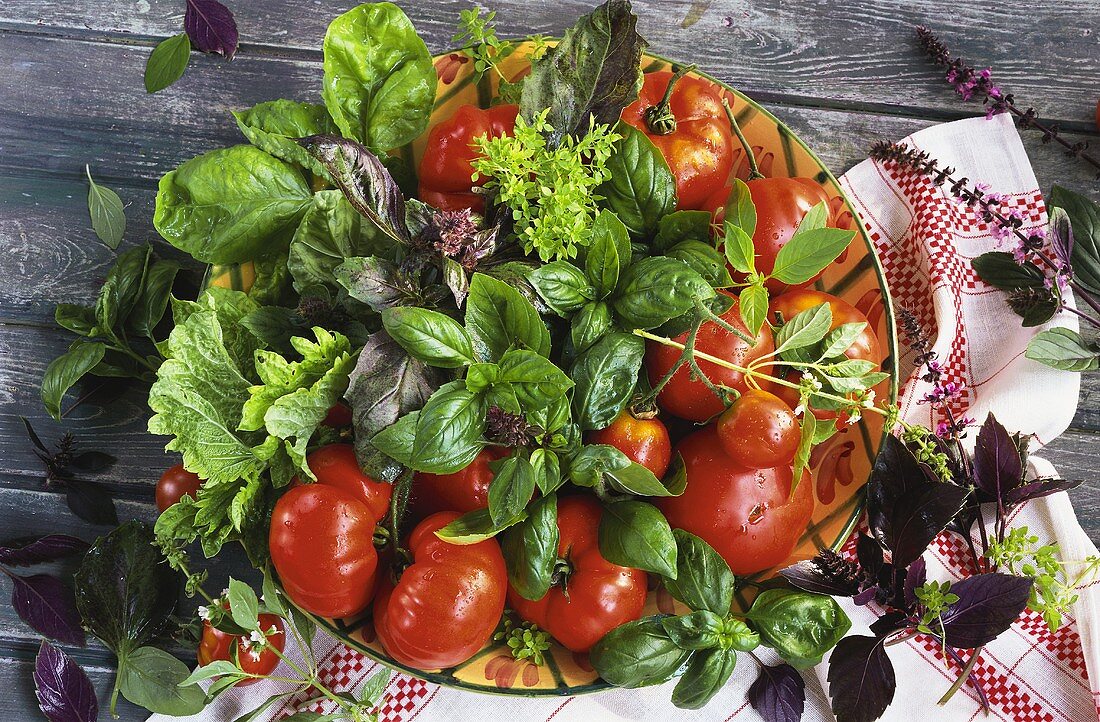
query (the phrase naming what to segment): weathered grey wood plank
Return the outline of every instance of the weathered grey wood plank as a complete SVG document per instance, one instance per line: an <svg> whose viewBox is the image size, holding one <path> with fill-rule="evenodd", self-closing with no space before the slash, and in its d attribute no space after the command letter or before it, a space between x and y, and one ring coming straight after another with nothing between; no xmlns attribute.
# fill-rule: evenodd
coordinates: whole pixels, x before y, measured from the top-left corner
<svg viewBox="0 0 1100 722"><path fill-rule="evenodd" d="M1095 95L1088 86L1100 72L1099 6L1089 0L1042 4L999 4L994 12L984 0L963 0L946 6L936 0L900 4L886 0L823 4L814 0L717 0L704 4L687 0L641 0L635 3L641 30L657 53L692 61L747 90L766 95L799 97L830 105L935 108L939 113L956 114L965 111L934 72L913 50L912 27L919 22L943 29L947 42L962 47L976 66L993 65L1001 82L1027 102L1039 103L1051 118L1084 122L1091 118ZM181 31L181 6L172 0L96 5L9 0L0 7L0 22L23 31L57 33L127 42L150 42ZM350 5L344 2L301 3L278 1L234 3L244 45L240 58L257 52L282 53L292 48L300 56L317 58L324 31L330 19ZM567 0L552 3L494 2L502 35L557 34L595 4L595 0ZM449 49L458 11L471 5L465 0L442 0L403 4L433 51ZM689 10L706 8L692 25Z"/></svg>
<svg viewBox="0 0 1100 722"><path fill-rule="evenodd" d="M1054 464L1062 478L1075 479L1084 479L1084 484L1069 492L1078 520L1093 541L1100 546L1100 481L1097 471L1100 466L1100 433L1071 429L1042 450L1039 455Z"/></svg>

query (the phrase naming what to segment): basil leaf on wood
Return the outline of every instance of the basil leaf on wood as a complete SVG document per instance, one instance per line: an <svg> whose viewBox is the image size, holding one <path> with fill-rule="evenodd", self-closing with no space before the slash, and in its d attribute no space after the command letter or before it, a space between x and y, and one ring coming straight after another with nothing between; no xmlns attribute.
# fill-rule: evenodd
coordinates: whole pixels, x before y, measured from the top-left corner
<svg viewBox="0 0 1100 722"><path fill-rule="evenodd" d="M35 661L33 676L39 708L50 722L96 722L99 710L95 689L87 675L64 651L42 640Z"/></svg>
<svg viewBox="0 0 1100 722"><path fill-rule="evenodd" d="M523 599L540 600L550 588L558 553L559 537L556 496L549 494L534 501L527 510L528 517L516 525L505 530L500 537L501 550L505 560L511 586Z"/></svg>
<svg viewBox="0 0 1100 722"><path fill-rule="evenodd" d="M323 178L328 178L327 170L298 143L296 139L309 136L332 134L337 133L337 128L323 105L279 99L258 104L246 110L232 112L239 129L252 144L278 158L302 167Z"/></svg>
<svg viewBox="0 0 1100 722"><path fill-rule="evenodd" d="M805 683L797 670L786 663L774 666L761 665L759 675L748 689L748 697L751 705L763 718L775 722L797 722L801 720L805 704Z"/></svg>
<svg viewBox="0 0 1100 722"><path fill-rule="evenodd" d="M494 473L488 491L488 506L493 523L498 525L521 514L534 493L535 487L534 473L529 461L521 456L513 456L490 463Z"/></svg>
<svg viewBox="0 0 1100 722"><path fill-rule="evenodd" d="M850 619L832 597L795 590L781 589L764 590L755 600L746 617L760 635L762 642L775 649L779 656L796 668L802 669L816 665L844 636L851 627Z"/></svg>
<svg viewBox="0 0 1100 722"><path fill-rule="evenodd" d="M199 686L179 686L191 674L188 666L165 651L149 646L143 646L130 653L126 664L121 666L119 672L119 688L125 699L154 713L175 716L187 716L199 713L205 707L205 694Z"/></svg>
<svg viewBox="0 0 1100 722"><path fill-rule="evenodd" d="M613 502L605 505L601 518L598 535L600 552L610 562L659 574L667 578L675 579L677 575L677 545L668 522L656 507L646 502L629 500Z"/></svg>
<svg viewBox="0 0 1100 722"><path fill-rule="evenodd" d="M466 307L465 326L472 335L478 357L482 360L496 361L511 347L529 349L543 356L549 356L550 340L549 332L537 310L521 293L505 282L481 273L475 273L472 279Z"/></svg>
<svg viewBox="0 0 1100 722"><path fill-rule="evenodd" d="M609 683L617 687L634 688L662 683L671 678L679 669L692 653L676 645L665 630L659 617L650 617L624 624L611 630L592 647L589 653L589 660L601 677Z"/></svg>
<svg viewBox="0 0 1100 722"><path fill-rule="evenodd" d="M586 303L572 318L570 330L570 339L577 354L582 353L607 333L613 325L612 313L607 303L603 301Z"/></svg>
<svg viewBox="0 0 1100 722"><path fill-rule="evenodd" d="M459 368L474 362L473 342L466 330L456 321L442 313L423 308L407 306L383 309L382 321L387 333L413 357L438 368Z"/></svg>
<svg viewBox="0 0 1100 722"><path fill-rule="evenodd" d="M71 479L66 482L66 503L70 510L78 517L90 523L105 526L113 526L118 524L117 513L110 493L102 484L85 480Z"/></svg>
<svg viewBox="0 0 1100 722"><path fill-rule="evenodd" d="M183 27L196 48L202 52L222 54L228 59L232 59L237 50L239 35L233 14L227 7L217 0L187 0Z"/></svg>
<svg viewBox="0 0 1100 722"><path fill-rule="evenodd" d="M589 283L585 273L568 261L558 260L540 267L529 274L528 279L545 302L559 316L568 317L595 297L595 291Z"/></svg>
<svg viewBox="0 0 1100 722"><path fill-rule="evenodd" d="M139 298L143 287L143 282L151 253L151 246L146 244L128 250L119 255L117 260L110 270L96 299L95 308L96 323L101 333L117 340L121 334L117 327L126 322Z"/></svg>
<svg viewBox="0 0 1100 722"><path fill-rule="evenodd" d="M1061 370L1082 372L1100 369L1100 348L1087 342L1077 331L1059 327L1042 331L1030 340L1025 353L1027 358Z"/></svg>
<svg viewBox="0 0 1100 722"><path fill-rule="evenodd" d="M676 707L684 709L699 709L706 705L728 681L735 667L737 659L736 651L731 649L714 648L695 652L688 662L685 672L674 688L671 700Z"/></svg>
<svg viewBox="0 0 1100 722"><path fill-rule="evenodd" d="M127 319L127 326L134 333L154 341L153 331L162 319L166 310L174 281L180 269L180 265L176 261L160 260L149 265L146 271L140 293Z"/></svg>
<svg viewBox="0 0 1100 722"><path fill-rule="evenodd" d="M449 543L461 545L475 544L493 537L508 528L523 521L525 513L520 514L499 524L494 523L487 507L469 512L456 519L444 527L435 532L437 537Z"/></svg>
<svg viewBox="0 0 1100 722"><path fill-rule="evenodd" d="M1094 294L1100 294L1100 205L1083 195L1055 184L1048 199L1048 204L1053 207L1062 209L1068 215L1073 235L1073 243L1070 253L1074 279L1086 290Z"/></svg>
<svg viewBox="0 0 1100 722"><path fill-rule="evenodd" d="M872 721L879 718L893 700L896 684L893 667L884 647L885 637L854 635L840 640L830 658L828 674L829 692L832 702L832 711L839 719Z"/></svg>
<svg viewBox="0 0 1100 722"><path fill-rule="evenodd" d="M146 91L151 94L169 87L182 77L188 65L191 49L190 39L186 33L181 33L164 40L157 44L147 60L144 75L144 83Z"/></svg>
<svg viewBox="0 0 1100 722"><path fill-rule="evenodd" d="M633 237L643 240L651 239L657 232L659 219L674 211L676 203L675 181L666 161L646 134L621 121L616 127L616 132L621 135L606 165L609 177L597 190L603 196L602 205L617 215Z"/></svg>
<svg viewBox="0 0 1100 722"><path fill-rule="evenodd" d="M573 397L574 417L583 430L605 429L623 410L633 394L644 355L645 345L641 338L629 333L615 332L605 336L581 354L575 362L570 374L576 384Z"/></svg>
<svg viewBox="0 0 1100 722"><path fill-rule="evenodd" d="M72 589L58 578L47 574L23 576L4 571L12 583L11 605L21 620L41 635L68 644L84 647L85 639L80 616L75 605Z"/></svg>
<svg viewBox="0 0 1100 722"><path fill-rule="evenodd" d="M103 358L106 348L104 344L96 342L77 342L72 345L69 351L56 358L47 366L41 384L40 395L47 412L54 418L59 420L61 412L61 401L70 388L95 367Z"/></svg>
<svg viewBox="0 0 1100 722"><path fill-rule="evenodd" d="M716 291L698 273L682 261L667 257L650 257L631 264L623 274L613 300L614 309L622 327L632 330L654 328L691 310L697 300L704 301L716 296Z"/></svg>
<svg viewBox="0 0 1100 722"><path fill-rule="evenodd" d="M704 540L681 529L674 529L673 534L677 548L675 577L663 579L664 585L671 595L694 610L706 610L723 617L729 613L732 604L735 579L726 561Z"/></svg>
<svg viewBox="0 0 1100 722"><path fill-rule="evenodd" d="M611 211L601 210L593 224L592 235L585 258L585 267L587 276L594 286L595 294L594 298L602 299L614 292L622 271L631 263L632 251L628 231L620 219Z"/></svg>
<svg viewBox="0 0 1100 722"><path fill-rule="evenodd" d="M86 163L86 174L89 183L88 204L90 217L93 229L99 239L111 249L116 249L120 243L124 234L126 221L123 204L117 193L106 187L98 185L91 177L89 167Z"/></svg>
<svg viewBox="0 0 1100 722"><path fill-rule="evenodd" d="M0 564L13 567L25 566L54 561L85 552L89 545L81 539L63 534L50 534L23 544L10 543L6 545L0 545Z"/></svg>
<svg viewBox="0 0 1100 722"><path fill-rule="evenodd" d="M788 284L799 284L807 282L833 262L848 246L856 234L852 231L833 228L817 228L796 233L777 253L770 277Z"/></svg>

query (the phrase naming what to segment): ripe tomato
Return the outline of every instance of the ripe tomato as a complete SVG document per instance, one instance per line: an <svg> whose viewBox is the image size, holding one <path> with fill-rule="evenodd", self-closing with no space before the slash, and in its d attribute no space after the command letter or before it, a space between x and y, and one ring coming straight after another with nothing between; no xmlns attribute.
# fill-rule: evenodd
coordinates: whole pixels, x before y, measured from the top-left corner
<svg viewBox="0 0 1100 722"><path fill-rule="evenodd" d="M483 110L473 105L461 106L451 118L438 124L431 129L426 146L429 150L422 158L418 174L420 200L443 210L455 210L470 209L481 213L485 207L482 196L473 192L472 187L484 185L486 178L480 178L476 184L471 181L474 170L471 162L479 155L472 141L483 136L494 138L513 134L519 106L504 104Z"/></svg>
<svg viewBox="0 0 1100 722"><path fill-rule="evenodd" d="M329 409L325 418L322 422L322 425L332 428L344 428L352 425L353 420L351 408L344 403L338 402Z"/></svg>
<svg viewBox="0 0 1100 722"><path fill-rule="evenodd" d="M688 420L703 422L722 412L725 407L721 400L700 380L691 380L689 368L685 365L679 369L658 396L658 402L665 411ZM751 345L712 321L702 323L696 338L696 349L743 367L774 350L774 340L769 326L764 324ZM651 341L647 343L645 359L650 383L655 385L672 367L681 354L680 349ZM728 369L705 360L699 360L699 366L712 382L743 392L748 389L741 372ZM747 334L747 329L740 317L739 307L736 301L722 317L726 322ZM687 332L673 339L681 343L686 342Z"/></svg>
<svg viewBox="0 0 1100 722"><path fill-rule="evenodd" d="M449 474L439 475L427 473L417 473L414 478L414 491L417 509L425 515L442 511L456 511L464 513L488 507L488 489L494 475L489 466L489 462L502 458L508 452L495 447L486 447L475 457L474 461L462 470Z"/></svg>
<svg viewBox="0 0 1100 722"><path fill-rule="evenodd" d="M572 652L586 652L609 631L627 622L641 618L647 591L647 576L644 571L620 566L607 561L598 550L598 531L602 510L598 501L589 496L575 496L559 499L557 523L560 535L558 554L568 567L563 579L537 601L527 600L510 587L508 594L509 605L524 619L535 623Z"/></svg>
<svg viewBox="0 0 1100 722"><path fill-rule="evenodd" d="M628 410L624 410L607 428L588 434L588 443L610 445L622 452L631 460L647 468L659 478L663 477L668 468L671 457L671 444L668 432L663 422L656 418L640 418L635 416Z"/></svg>
<svg viewBox="0 0 1100 722"><path fill-rule="evenodd" d="M677 448L684 460L688 486L682 496L661 498L655 501L672 527L683 529L707 541L726 560L734 574L745 575L769 569L784 562L805 530L813 512L814 501L810 476L806 471L791 498L792 466L786 465L765 469L745 470L736 465L725 452L714 426L709 426L683 439Z"/></svg>
<svg viewBox="0 0 1100 722"><path fill-rule="evenodd" d="M662 106L662 101L673 75L670 70L645 74L639 98L624 109L621 119L645 133L665 158L675 179L677 194L677 209L700 209L714 190L726 181L731 171L733 147L732 132L724 114L719 87L704 78L689 75L679 79L673 87L667 106Z"/></svg>
<svg viewBox="0 0 1100 722"><path fill-rule="evenodd" d="M757 213L757 223L753 238L756 271L767 274L773 270L776 257L780 250L792 237L806 213L818 203L824 201L828 207L829 199L823 188L814 180L807 178L763 178L748 181L747 185ZM726 186L711 196L702 207L714 215L716 223L720 224L724 219L724 208L732 187ZM791 287L772 278L766 284L771 293L780 293ZM835 227L835 220L830 212L826 225ZM730 268L735 279L743 279L743 275ZM800 287L813 283L822 274L818 274Z"/></svg>
<svg viewBox="0 0 1100 722"><path fill-rule="evenodd" d="M204 621L202 634L197 653L197 661L201 667L218 660L232 661L232 647L236 645L237 660L241 669L248 673L260 675L269 675L278 665L281 659L269 648L255 648L248 639L216 629L208 621ZM273 627L278 631L267 635L268 640L281 654L285 645L285 628L282 618L272 614L259 614L260 629L266 632ZM260 679L246 679L238 682L235 686L248 686ZM255 649L256 656L252 656Z"/></svg>
<svg viewBox="0 0 1100 722"><path fill-rule="evenodd" d="M404 570L394 586L387 583L382 586L374 604L374 622L378 638L387 652L399 663L421 670L441 669L462 663L479 651L490 639L503 613L507 587L507 572L498 543L492 539L469 545L451 544L438 538L434 533L461 515L456 512L442 512L426 518L413 530L408 546L414 557L413 564Z"/></svg>
<svg viewBox="0 0 1100 722"><path fill-rule="evenodd" d="M796 453L800 438L800 426L790 406L774 394L758 390L748 390L725 412L721 415L716 425L718 437L726 453L740 466L751 469L761 469L792 464Z"/></svg>
<svg viewBox="0 0 1100 722"><path fill-rule="evenodd" d="M155 493L155 499L158 510L163 512L176 503L185 495L194 497L201 485L201 480L197 475L184 469L183 464L176 464L164 472L156 484Z"/></svg>
<svg viewBox="0 0 1100 722"><path fill-rule="evenodd" d="M390 484L377 481L362 472L357 460L353 446L349 444L331 444L318 449L307 456L307 464L316 477L318 483L344 490L367 505L371 511L375 520L380 520L388 511L392 489ZM292 482L295 486L299 483L296 477Z"/></svg>

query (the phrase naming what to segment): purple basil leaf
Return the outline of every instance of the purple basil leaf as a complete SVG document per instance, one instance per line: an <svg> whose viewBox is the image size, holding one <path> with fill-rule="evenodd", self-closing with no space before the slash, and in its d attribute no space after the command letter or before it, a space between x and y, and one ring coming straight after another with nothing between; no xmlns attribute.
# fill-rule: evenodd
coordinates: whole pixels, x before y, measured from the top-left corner
<svg viewBox="0 0 1100 722"><path fill-rule="evenodd" d="M49 455L49 451L26 418L21 416L20 418L26 428L29 437L35 447L42 452Z"/></svg>
<svg viewBox="0 0 1100 722"><path fill-rule="evenodd" d="M106 453L97 451L89 451L78 454L71 460L71 466L79 471L90 472L98 472L103 471L111 467L117 461L116 457Z"/></svg>
<svg viewBox="0 0 1100 722"><path fill-rule="evenodd" d="M39 707L50 722L96 722L98 715L98 704L94 687L84 671L63 651L42 640L33 675Z"/></svg>
<svg viewBox="0 0 1100 722"><path fill-rule="evenodd" d="M1070 218L1064 209L1057 207L1049 207L1048 212L1049 221L1048 232L1048 239L1055 254L1062 265L1072 270L1072 252L1074 241Z"/></svg>
<svg viewBox="0 0 1100 722"><path fill-rule="evenodd" d="M0 564L11 566L27 566L56 560L86 551L90 547L87 543L77 538L70 536L57 534L45 536L22 545L15 545L10 542L0 547Z"/></svg>
<svg viewBox="0 0 1100 722"><path fill-rule="evenodd" d="M891 611L884 614L869 625L870 631L878 637L883 637L893 632L908 626L908 620L905 613L897 611Z"/></svg>
<svg viewBox="0 0 1100 722"><path fill-rule="evenodd" d="M1015 505L1029 500L1047 496L1058 492L1070 490L1082 484L1083 480L1047 479L1037 479L1009 491L1006 495L1005 500L1008 505Z"/></svg>
<svg viewBox="0 0 1100 722"><path fill-rule="evenodd" d="M892 550L892 562L896 569L904 569L922 555L932 541L952 520L962 507L969 493L967 489L949 483L936 482L911 490L899 497L889 519L887 546Z"/></svg>
<svg viewBox="0 0 1100 722"><path fill-rule="evenodd" d="M992 501L1002 500L1008 491L1020 485L1023 475L1020 454L1011 434L996 419L991 412L983 424L977 436L974 454L974 483Z"/></svg>
<svg viewBox="0 0 1100 722"><path fill-rule="evenodd" d="M833 596L853 596L859 592L859 569L857 565L841 557L830 549L822 549L815 558L798 562L780 571L781 575L793 585L806 591Z"/></svg>
<svg viewBox="0 0 1100 722"><path fill-rule="evenodd" d="M805 697L805 682L794 667L787 664L781 664L776 666L761 666L759 675L748 689L748 699L753 708L768 722L798 722L801 718L804 709Z"/></svg>
<svg viewBox="0 0 1100 722"><path fill-rule="evenodd" d="M858 537L856 550L857 558L867 578L877 578L884 562L883 549L873 537L860 533Z"/></svg>
<svg viewBox="0 0 1100 722"><path fill-rule="evenodd" d="M915 489L922 488L930 484L940 484L934 473L926 465L922 464L902 442L892 435L887 436L874 464L867 487L867 507L868 521L872 534L885 546L889 547L889 525L899 499Z"/></svg>
<svg viewBox="0 0 1100 722"><path fill-rule="evenodd" d="M969 577L951 586L951 592L960 598L941 615L946 644L956 648L973 649L988 643L1010 627L1023 611L1027 604L1033 583L1033 579L998 573L989 573Z"/></svg>
<svg viewBox="0 0 1100 722"><path fill-rule="evenodd" d="M221 54L231 59L237 50L239 37L235 20L231 11L224 5L216 0L187 0L184 21L184 29L194 47L203 52Z"/></svg>
<svg viewBox="0 0 1100 722"><path fill-rule="evenodd" d="M116 526L119 522L112 498L106 488L98 483L80 480L71 479L66 481L66 501L70 509L78 517L93 524L108 526Z"/></svg>
<svg viewBox="0 0 1100 722"><path fill-rule="evenodd" d="M12 605L19 616L28 626L44 636L70 645L83 646L86 640L72 589L55 576L41 574L29 576L14 575L9 572L8 576L13 583Z"/></svg>
<svg viewBox="0 0 1100 722"><path fill-rule="evenodd" d="M926 572L926 563L923 556L917 558L908 568L903 586L904 602L906 608L910 608L918 602L915 595L915 590L925 584L927 575Z"/></svg>
<svg viewBox="0 0 1100 722"><path fill-rule="evenodd" d="M893 667L884 648L885 637L849 636L840 641L830 656L828 673L829 691L832 702L832 709L839 722L871 722L881 717L893 699L896 683Z"/></svg>

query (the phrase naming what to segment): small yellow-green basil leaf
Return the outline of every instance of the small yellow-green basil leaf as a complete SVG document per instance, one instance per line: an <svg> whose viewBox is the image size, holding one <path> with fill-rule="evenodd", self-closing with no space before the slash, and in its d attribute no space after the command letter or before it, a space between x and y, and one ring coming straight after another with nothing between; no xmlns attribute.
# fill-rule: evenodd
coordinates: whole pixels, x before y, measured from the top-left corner
<svg viewBox="0 0 1100 722"><path fill-rule="evenodd" d="M666 251L667 256L681 260L697 272L714 288L724 288L733 285L733 280L727 267L726 260L718 250L708 243L695 240L686 240L677 244Z"/></svg>
<svg viewBox="0 0 1100 722"><path fill-rule="evenodd" d="M611 329L613 321L610 308L605 301L586 303L573 317L571 323L571 340L575 350L578 354L582 353L602 337Z"/></svg>
<svg viewBox="0 0 1100 722"><path fill-rule="evenodd" d="M487 508L482 508L465 514L435 532L436 536L449 543L460 545L476 544L492 537L509 527L520 522L527 516L524 512L500 525L494 523Z"/></svg>
<svg viewBox="0 0 1100 722"><path fill-rule="evenodd" d="M828 220L828 209L825 201L820 201L811 208L803 217L796 230L796 234L824 228Z"/></svg>
<svg viewBox="0 0 1100 722"><path fill-rule="evenodd" d="M777 253L771 277L788 284L801 284L807 282L831 264L848 246L855 235L854 231L832 228L819 228L796 234Z"/></svg>
<svg viewBox="0 0 1100 722"><path fill-rule="evenodd" d="M198 682L226 675L242 676L241 670L235 664L228 660L216 660L208 664L198 667L187 677L178 685L182 687L193 685Z"/></svg>
<svg viewBox="0 0 1100 722"><path fill-rule="evenodd" d="M670 639L659 618L650 617L624 624L610 631L593 646L589 653L589 659L595 669L604 680L617 687L634 688L658 684L668 680L676 673L691 654L691 650L682 649Z"/></svg>
<svg viewBox="0 0 1100 722"><path fill-rule="evenodd" d="M494 524L499 524L522 513L533 495L535 488L534 472L528 460L518 455L494 463L494 475L488 490L488 507Z"/></svg>
<svg viewBox="0 0 1100 722"><path fill-rule="evenodd" d="M144 75L144 83L147 93L155 93L168 87L177 81L183 74L187 67L191 50L190 39L186 33L181 33L161 41L154 49L147 60Z"/></svg>
<svg viewBox="0 0 1100 722"><path fill-rule="evenodd" d="M592 235L585 260L586 275L593 285L596 298L603 299L614 291L621 275L621 271L629 265L632 255L629 235L626 227L620 219L612 212L603 209L597 217L592 228Z"/></svg>
<svg viewBox="0 0 1100 722"><path fill-rule="evenodd" d="M527 277L548 307L560 316L567 318L595 297L595 291L582 270L568 261L558 260L535 269Z"/></svg>
<svg viewBox="0 0 1100 722"><path fill-rule="evenodd" d="M530 460L536 483L543 497L549 495L564 484L564 478L561 472L559 456L553 451L548 449L539 448L532 451Z"/></svg>
<svg viewBox="0 0 1100 722"><path fill-rule="evenodd" d="M712 648L719 645L719 633L722 628L723 619L710 611L700 610L685 615L663 618L662 624L671 639L680 647L686 649L699 650Z"/></svg>
<svg viewBox="0 0 1100 722"><path fill-rule="evenodd" d="M607 470L606 475L607 480L611 487L617 491L638 496L650 496L665 497L678 495L668 488L647 468L639 464L632 462L628 466L619 469Z"/></svg>
<svg viewBox="0 0 1100 722"><path fill-rule="evenodd" d="M745 231L738 226L726 221L725 226L724 248L726 258L734 269L742 273L749 274L755 270L755 251L752 239Z"/></svg>
<svg viewBox="0 0 1100 722"><path fill-rule="evenodd" d="M235 623L246 630L256 630L259 625L258 619L259 601L254 591L246 583L230 578L229 583L228 601L232 618Z"/></svg>
<svg viewBox="0 0 1100 722"><path fill-rule="evenodd" d="M324 190L314 194L310 205L293 235L289 248L287 267L299 292L320 285L336 293L347 280L349 293L354 294L359 287L355 282L365 270L355 265L355 261L365 265L379 245L378 238L383 235L372 223L356 211L340 190ZM368 286L364 293L374 290L371 299L400 297L402 289L399 282L394 288ZM365 301L375 310L385 307Z"/></svg>
<svg viewBox="0 0 1100 722"><path fill-rule="evenodd" d="M709 243L712 220L712 215L708 211L690 210L684 210L671 213L661 218L658 225L658 231L653 243L654 251L667 254L667 250L684 241L697 241Z"/></svg>
<svg viewBox="0 0 1100 722"><path fill-rule="evenodd" d="M644 355L645 345L641 338L629 333L615 332L605 336L578 357L571 371L571 375L576 385L573 397L574 416L583 430L605 429L623 410L633 394Z"/></svg>
<svg viewBox="0 0 1100 722"><path fill-rule="evenodd" d="M843 324L832 330L824 337L822 350L819 356L819 360L832 358L843 354L859 336L867 326L867 322L853 322Z"/></svg>
<svg viewBox="0 0 1100 722"><path fill-rule="evenodd" d="M298 143L295 139L315 135L332 134L338 132L336 126L323 105L279 99L258 104L246 110L232 112L242 134L255 146L282 160L298 165L325 179L330 179L327 170Z"/></svg>
<svg viewBox="0 0 1100 722"><path fill-rule="evenodd" d="M66 392L86 374L92 370L103 358L106 348L102 343L80 341L73 344L67 352L56 358L46 368L41 385L40 395L45 408L52 417L59 420L61 411L60 404Z"/></svg>
<svg viewBox="0 0 1100 722"><path fill-rule="evenodd" d="M682 261L666 257L649 257L631 264L623 274L613 300L614 309L621 325L629 329L649 329L659 326L669 320L683 314L694 307L696 300L705 301L715 296L716 292L704 278Z"/></svg>
<svg viewBox="0 0 1100 722"><path fill-rule="evenodd" d="M615 213L633 237L643 240L652 239L656 233L659 220L675 210L676 202L675 180L666 161L648 137L641 131L621 121L614 130L622 137L617 143L607 163L608 179L596 190L603 198L601 205Z"/></svg>
<svg viewBox="0 0 1100 722"><path fill-rule="evenodd" d="M746 617L759 633L764 644L771 647L785 660L796 668L804 669L819 663L824 655L842 639L851 627L850 619L832 597L797 590L783 589L771 589L763 592L756 598Z"/></svg>
<svg viewBox="0 0 1100 722"><path fill-rule="evenodd" d="M877 367L877 363L864 359L844 359L844 360L822 366L822 372L829 376L848 377L859 377L867 375Z"/></svg>
<svg viewBox="0 0 1100 722"><path fill-rule="evenodd" d="M727 234L729 225L741 229L750 240L750 252L748 256L751 260L751 239L756 230L757 220L757 214L748 185L740 179L735 179L725 206L724 220L727 225Z"/></svg>
<svg viewBox="0 0 1100 722"><path fill-rule="evenodd" d="M741 651L751 651L760 645L760 636L741 620L730 618L722 620L719 634L721 647Z"/></svg>
<svg viewBox="0 0 1100 722"><path fill-rule="evenodd" d="M674 579L664 579L664 585L673 597L688 605L692 610L707 610L723 617L729 613L732 604L735 579L726 561L704 540L683 530L677 529L672 532L676 541L677 553L676 559L677 573Z"/></svg>
<svg viewBox="0 0 1100 722"><path fill-rule="evenodd" d="M830 306L826 303L800 312L790 319L785 319L785 323L779 329L775 336L776 354L780 354L786 351L808 347L821 341L829 331L832 321L832 312Z"/></svg>
<svg viewBox="0 0 1100 722"><path fill-rule="evenodd" d="M558 555L559 537L556 496L551 494L542 497L531 504L527 511L527 518L504 531L500 537L501 551L504 557L511 586L523 599L540 600L550 588Z"/></svg>
<svg viewBox="0 0 1100 722"><path fill-rule="evenodd" d="M705 706L728 681L736 665L736 652L728 649L716 648L696 652L688 662L685 672L674 688L671 700L676 707L683 709L699 709Z"/></svg>
<svg viewBox="0 0 1100 722"><path fill-rule="evenodd" d="M474 362L473 342L466 330L455 320L439 312L417 307L405 306L384 309L381 314L383 325L389 335L396 341L413 357L433 366L443 368L459 368Z"/></svg>
<svg viewBox="0 0 1100 722"><path fill-rule="evenodd" d="M790 494L793 498L797 486L802 482L803 472L808 469L811 454L816 434L817 420L812 410L806 409L803 414L800 438L793 464L793 474Z"/></svg>
<svg viewBox="0 0 1100 722"><path fill-rule="evenodd" d="M472 392L476 393L484 390L499 380L500 371L497 364L487 363L475 363L468 366L466 377L466 388Z"/></svg>
<svg viewBox="0 0 1100 722"><path fill-rule="evenodd" d="M181 266L174 261L162 260L154 263L147 270L141 290L134 308L128 317L128 325L132 332L153 340L153 331L164 315L175 278Z"/></svg>
<svg viewBox="0 0 1100 722"><path fill-rule="evenodd" d="M73 304L61 303L55 307L55 320L58 325L81 336L93 336L97 334L97 328L94 309L89 306Z"/></svg>
<svg viewBox="0 0 1100 722"><path fill-rule="evenodd" d="M1078 332L1063 328L1055 328L1042 331L1030 340L1025 354L1027 358L1044 364L1053 368L1069 371L1090 371L1100 369L1100 350L1092 347Z"/></svg>
<svg viewBox="0 0 1100 722"><path fill-rule="evenodd" d="M835 423L828 423L824 424L816 424L814 436L812 441L812 445L815 446L826 441L838 432L838 430Z"/></svg>
<svg viewBox="0 0 1100 722"><path fill-rule="evenodd" d="M662 480L662 484L671 496L679 496L683 494L686 489L687 483L686 465L681 454L677 451L673 456L669 466Z"/></svg>
<svg viewBox="0 0 1100 722"><path fill-rule="evenodd" d="M549 356L550 346L549 332L535 307L518 291L507 283L481 273L475 273L471 282L465 317L466 328L472 335L479 360L496 361L511 347L526 348L545 356Z"/></svg>
<svg viewBox="0 0 1100 722"><path fill-rule="evenodd" d="M434 105L437 77L430 53L404 12L391 2L361 4L330 22L323 42L324 70L322 97L333 119L345 137L359 141L375 152L393 150L410 142L425 132Z"/></svg>
<svg viewBox="0 0 1100 722"><path fill-rule="evenodd" d="M610 445L590 444L584 446L573 458L570 463L569 470L569 478L575 485L592 488L599 484L606 472L625 468L631 464L630 459L618 449Z"/></svg>
<svg viewBox="0 0 1100 722"><path fill-rule="evenodd" d="M600 552L610 562L655 573L665 577L675 579L677 574L677 545L667 520L655 506L645 502L628 500L613 502L605 505L599 527L598 536Z"/></svg>
<svg viewBox="0 0 1100 722"><path fill-rule="evenodd" d="M160 649L146 646L137 648L122 659L119 671L119 690L126 699L154 713L175 716L187 716L196 714L204 708L206 695L199 686L181 685L189 676L189 670L186 664Z"/></svg>
<svg viewBox="0 0 1100 722"><path fill-rule="evenodd" d="M501 358L499 364L499 382L510 384L523 410L538 410L546 407L552 402L564 395L574 386L574 382L554 363L533 351L514 349L506 352Z"/></svg>
<svg viewBox="0 0 1100 722"><path fill-rule="evenodd" d="M116 249L121 241L126 227L126 221L123 204L117 193L110 189L95 183L90 174L90 168L86 164L86 174L89 182L88 205L90 217L93 229L99 239L111 249Z"/></svg>
<svg viewBox="0 0 1100 722"><path fill-rule="evenodd" d="M759 332L767 317L769 297L766 288L762 285L754 285L745 286L739 296L739 308L741 317L750 334L754 336Z"/></svg>
<svg viewBox="0 0 1100 722"><path fill-rule="evenodd" d="M262 584L262 591L263 605L266 611L286 618L289 614L289 610L284 602L283 595L279 590L271 566L266 566L264 572L264 576Z"/></svg>

